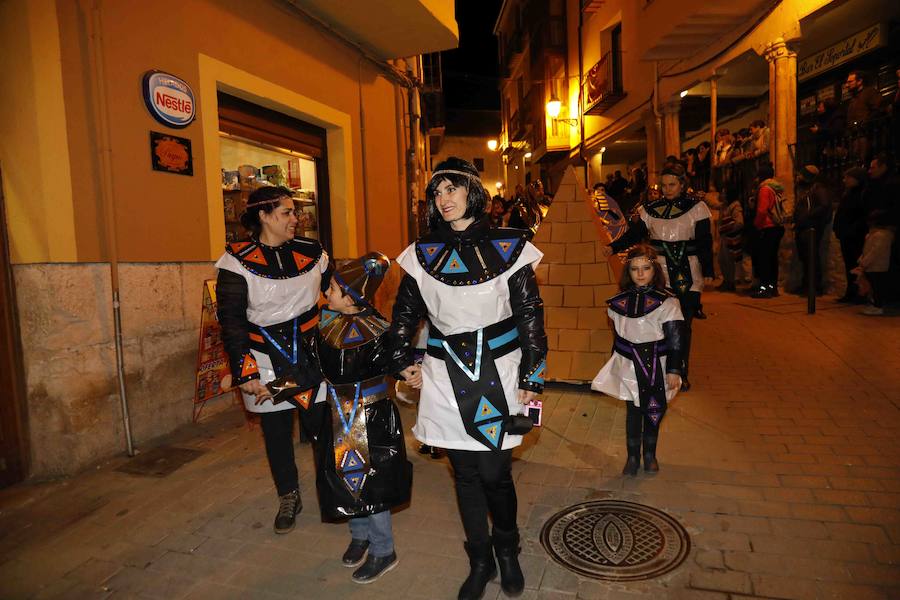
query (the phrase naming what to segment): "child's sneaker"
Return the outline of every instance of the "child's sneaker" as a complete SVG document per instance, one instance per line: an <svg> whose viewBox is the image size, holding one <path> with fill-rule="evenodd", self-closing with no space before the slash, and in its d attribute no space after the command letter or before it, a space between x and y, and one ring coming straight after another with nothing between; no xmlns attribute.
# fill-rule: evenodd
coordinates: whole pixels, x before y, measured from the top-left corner
<svg viewBox="0 0 900 600"><path fill-rule="evenodd" d="M354 568L359 566L364 562L369 545L369 541L352 539L348 547L342 557L342 565L349 568Z"/></svg>
<svg viewBox="0 0 900 600"><path fill-rule="evenodd" d="M383 557L373 557L370 553L364 564L352 574L352 580L357 583L364 584L372 583L389 571L396 567L399 561L394 551L390 555Z"/></svg>
<svg viewBox="0 0 900 600"><path fill-rule="evenodd" d="M869 305L860 311L860 314L868 316L880 316L884 315L884 309L880 307L877 307L873 305Z"/></svg>

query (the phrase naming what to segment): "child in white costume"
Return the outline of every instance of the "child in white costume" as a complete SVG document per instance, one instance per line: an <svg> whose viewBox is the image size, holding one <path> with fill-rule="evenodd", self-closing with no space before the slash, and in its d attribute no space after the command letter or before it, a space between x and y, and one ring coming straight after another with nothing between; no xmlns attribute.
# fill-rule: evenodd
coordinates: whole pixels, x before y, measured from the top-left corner
<svg viewBox="0 0 900 600"><path fill-rule="evenodd" d="M615 328L613 354L592 382L592 389L627 402L626 431L627 461L623 469L625 475L636 475L639 467L642 441L645 472L655 472L659 470L656 454L659 426L668 404L680 390L682 367L681 355L684 335L684 322L678 299L665 288L662 268L652 247L642 244L629 249L620 284L621 293L608 300L608 314Z"/></svg>

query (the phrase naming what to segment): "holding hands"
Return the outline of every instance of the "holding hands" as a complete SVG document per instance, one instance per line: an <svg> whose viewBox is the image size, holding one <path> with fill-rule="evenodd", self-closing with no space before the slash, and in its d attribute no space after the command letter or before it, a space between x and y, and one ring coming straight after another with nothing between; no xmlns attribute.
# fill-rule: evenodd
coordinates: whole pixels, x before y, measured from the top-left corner
<svg viewBox="0 0 900 600"><path fill-rule="evenodd" d="M400 373L403 377L408 385L416 389L421 389L422 385L422 379L421 366L418 364L414 364L402 370Z"/></svg>

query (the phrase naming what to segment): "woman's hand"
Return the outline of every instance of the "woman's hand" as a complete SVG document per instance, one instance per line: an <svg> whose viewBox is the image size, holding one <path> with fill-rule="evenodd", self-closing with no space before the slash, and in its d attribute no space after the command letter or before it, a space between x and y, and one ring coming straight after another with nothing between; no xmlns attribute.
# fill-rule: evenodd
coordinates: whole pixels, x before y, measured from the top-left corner
<svg viewBox="0 0 900 600"><path fill-rule="evenodd" d="M272 397L272 395L266 387L261 383L259 379L254 379L239 385L240 389L245 393L256 396L255 404L258 405Z"/></svg>
<svg viewBox="0 0 900 600"><path fill-rule="evenodd" d="M528 390L519 389L518 391L517 398L518 402L523 405L527 405L533 401L537 396L536 392Z"/></svg>
<svg viewBox="0 0 900 600"><path fill-rule="evenodd" d="M666 373L666 388L673 390L680 391L682 382L681 376L676 373Z"/></svg>
<svg viewBox="0 0 900 600"><path fill-rule="evenodd" d="M411 365L400 372L404 379L407 385L416 389L421 389L422 385L422 381L421 366L417 365Z"/></svg>

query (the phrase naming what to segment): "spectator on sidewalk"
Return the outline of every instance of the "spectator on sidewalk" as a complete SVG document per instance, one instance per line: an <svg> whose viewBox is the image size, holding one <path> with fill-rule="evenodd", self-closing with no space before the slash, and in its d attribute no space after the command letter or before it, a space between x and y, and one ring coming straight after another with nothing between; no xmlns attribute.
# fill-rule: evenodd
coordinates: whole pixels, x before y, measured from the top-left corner
<svg viewBox="0 0 900 600"><path fill-rule="evenodd" d="M751 147L747 155L749 158L753 158L759 164L764 161L768 160L770 139L770 131L763 120L757 119L750 123L750 133Z"/></svg>
<svg viewBox="0 0 900 600"><path fill-rule="evenodd" d="M881 114L881 96L874 86L870 85L867 77L861 71L851 71L845 83L850 94L846 107L847 127L852 139L850 144L851 160L867 163L870 159L871 147L870 133L871 134L870 122Z"/></svg>
<svg viewBox="0 0 900 600"><path fill-rule="evenodd" d="M778 296L778 249L785 230L783 224L777 214L776 204L783 198L784 190L783 185L774 178L774 169L771 163L765 163L760 166L758 176L761 181L757 190L753 222L756 233L755 238L753 267L760 286L751 294L754 298L770 298Z"/></svg>
<svg viewBox="0 0 900 600"><path fill-rule="evenodd" d="M843 192L834 216L834 232L840 243L841 252L845 268L846 282L846 288L844 294L836 301L847 303L857 302L860 298L859 290L853 270L857 265L858 258L862 253L865 237L867 232L866 215L863 203L863 193L868 178L866 170L860 167L855 167L846 171L843 178Z"/></svg>
<svg viewBox="0 0 900 600"><path fill-rule="evenodd" d="M891 260L891 249L894 242L897 226L892 223L889 213L885 210L875 210L870 213L867 219L869 230L866 236L862 255L859 259L859 265L855 272L868 283L870 290L870 305L863 309L861 313L868 316L879 316L884 314L884 306L889 283L888 279Z"/></svg>
<svg viewBox="0 0 900 600"><path fill-rule="evenodd" d="M832 216L833 196L831 188L821 179L818 168L813 165L807 165L801 168L796 178L796 196L793 217L793 223L795 238L795 249L802 267L802 276L800 288L794 291L802 295L806 294L810 265L813 269L815 293L820 296L824 291L823 273L819 250L825 230ZM810 236L813 236L813 255L810 257Z"/></svg>
<svg viewBox="0 0 900 600"><path fill-rule="evenodd" d="M740 199L735 185L730 185L723 193L718 227L720 236L720 242L718 259L723 278L723 282L717 287L717 291L730 292L736 291L736 267L743 259L743 242L744 218Z"/></svg>
<svg viewBox="0 0 900 600"><path fill-rule="evenodd" d="M698 180L696 190L701 191L706 191L709 189L711 162L711 144L705 140L697 146L697 162L696 171Z"/></svg>

